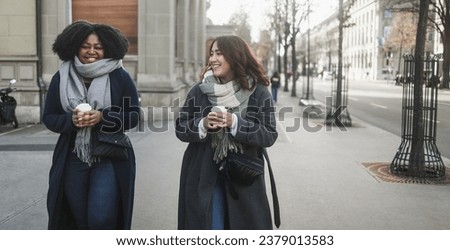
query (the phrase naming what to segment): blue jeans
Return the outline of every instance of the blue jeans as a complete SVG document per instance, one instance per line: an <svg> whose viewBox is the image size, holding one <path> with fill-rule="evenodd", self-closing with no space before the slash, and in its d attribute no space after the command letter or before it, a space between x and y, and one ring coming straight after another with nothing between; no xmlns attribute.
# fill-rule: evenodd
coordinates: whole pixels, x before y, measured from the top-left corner
<svg viewBox="0 0 450 250"><path fill-rule="evenodd" d="M214 230L222 230L226 229L227 225L226 220L227 209L226 202L226 194L223 177L222 175L219 175L213 191L212 200L212 222L211 229Z"/></svg>
<svg viewBox="0 0 450 250"><path fill-rule="evenodd" d="M102 159L101 162L95 163L90 167L85 163L81 162L75 154L71 153L66 167L63 181L64 189L64 193L76 222L77 228L85 230L90 229L96 230L117 229L118 225L119 197L118 185L112 163L109 159Z"/></svg>
<svg viewBox="0 0 450 250"><path fill-rule="evenodd" d="M271 88L272 92L272 97L274 102L277 102L277 98L278 88L273 87Z"/></svg>

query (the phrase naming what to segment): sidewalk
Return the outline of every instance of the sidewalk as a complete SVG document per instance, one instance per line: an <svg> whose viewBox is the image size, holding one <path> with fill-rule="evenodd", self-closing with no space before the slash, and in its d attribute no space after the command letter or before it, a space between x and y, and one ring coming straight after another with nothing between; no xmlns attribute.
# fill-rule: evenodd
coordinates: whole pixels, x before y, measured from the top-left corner
<svg viewBox="0 0 450 250"><path fill-rule="evenodd" d="M388 165L392 160L401 141L399 137L365 123L352 116L353 126L342 130L336 127L327 128L323 126L323 119L306 119L301 115L304 107L298 106L299 98L290 97L290 93L280 89L278 98L277 111L279 137L276 143L268 151L276 180L281 210L282 224L280 229L299 230L330 229L405 229L450 229L450 195L448 181L436 184L421 184L412 179L406 180L393 176L388 180L380 178L385 173L382 167ZM31 125L20 130L0 134L0 185L1 189L0 220L0 229L46 229L47 218L46 209L46 192L53 145L56 143L57 135L47 130L41 125ZM178 183L182 156L187 144L181 142L175 137L173 121L167 121L157 124L147 125L144 132L131 131L129 134L136 152L137 162L137 172L133 230L155 230L176 229L177 215ZM446 166L450 166L450 160L444 159ZM270 185L267 185L270 202Z"/></svg>
<svg viewBox="0 0 450 250"><path fill-rule="evenodd" d="M393 181L413 182L412 184L381 181L363 165L388 165L392 160L401 141L399 137L365 123L352 116L352 126L343 131L333 126L330 131L323 127L319 132L309 132L304 129L294 132L286 132L268 153L272 154L275 176L282 176L278 182L284 225L284 229L450 229L450 214L446 211L450 208L448 186L442 185L434 185L414 184L414 180L404 180L390 176ZM296 115L300 114L302 108L295 106L299 98L290 97L290 93L280 92L278 108L293 104ZM311 119L310 124L322 126L324 119ZM287 127L292 126L292 120L288 119L280 125ZM448 159L444 159L446 166L450 166Z"/></svg>

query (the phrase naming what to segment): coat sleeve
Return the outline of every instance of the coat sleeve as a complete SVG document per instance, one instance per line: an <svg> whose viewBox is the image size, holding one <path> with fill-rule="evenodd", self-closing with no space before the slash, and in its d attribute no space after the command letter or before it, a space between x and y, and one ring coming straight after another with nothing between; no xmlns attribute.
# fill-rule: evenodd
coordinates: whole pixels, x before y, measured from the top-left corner
<svg viewBox="0 0 450 250"><path fill-rule="evenodd" d="M43 115L43 122L48 129L56 133L69 133L78 129L73 125L72 120L72 113L64 111L60 99L60 76L58 71L53 77L49 86L46 99L45 104Z"/></svg>
<svg viewBox="0 0 450 250"><path fill-rule="evenodd" d="M269 91L261 85L255 92L250 98L245 118L243 118L239 115L237 115L238 119L238 125L237 132L234 137L235 140L242 143L254 146L263 147L269 147L274 144L278 136L276 128L275 109Z"/></svg>
<svg viewBox="0 0 450 250"><path fill-rule="evenodd" d="M123 68L110 73L111 85L111 97L112 107L109 107L102 110L103 120L98 126L102 126L102 129L108 131L112 132L125 131L133 128L137 126L142 112L140 107L138 93L134 82L128 73Z"/></svg>
<svg viewBox="0 0 450 250"><path fill-rule="evenodd" d="M178 117L175 122L176 130L176 135L178 139L184 142L198 142L202 141L199 134L199 123L204 116L204 111L198 103L201 93L199 89L196 84L189 92L187 96L186 100L184 104L181 108Z"/></svg>

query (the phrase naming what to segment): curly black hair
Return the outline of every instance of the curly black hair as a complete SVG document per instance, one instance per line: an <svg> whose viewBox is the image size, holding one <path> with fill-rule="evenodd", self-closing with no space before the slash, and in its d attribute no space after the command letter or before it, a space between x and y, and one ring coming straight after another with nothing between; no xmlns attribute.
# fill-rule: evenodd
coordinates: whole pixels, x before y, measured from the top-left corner
<svg viewBox="0 0 450 250"><path fill-rule="evenodd" d="M77 54L84 40L91 34L95 33L103 44L104 54L104 58L123 59L128 50L129 42L128 40L121 31L114 27L106 24L96 24L81 20L80 21L76 21L66 27L57 37L52 47L53 52L57 54L62 61L68 61L73 59Z"/></svg>

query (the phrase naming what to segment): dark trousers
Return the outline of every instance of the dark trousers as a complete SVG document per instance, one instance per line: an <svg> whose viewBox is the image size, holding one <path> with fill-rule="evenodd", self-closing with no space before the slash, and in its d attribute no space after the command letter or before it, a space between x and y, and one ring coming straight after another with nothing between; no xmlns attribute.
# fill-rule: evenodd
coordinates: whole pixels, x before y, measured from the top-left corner
<svg viewBox="0 0 450 250"><path fill-rule="evenodd" d="M66 166L64 178L64 193L76 222L78 229L91 229L96 230L117 229L119 204L119 196L118 185L111 160L106 159L102 159L101 162L95 163L90 167L85 163L81 162L73 152L69 158L68 165Z"/></svg>
<svg viewBox="0 0 450 250"><path fill-rule="evenodd" d="M278 89L277 87L273 87L271 88L272 92L272 97L274 102L277 102L277 97Z"/></svg>

